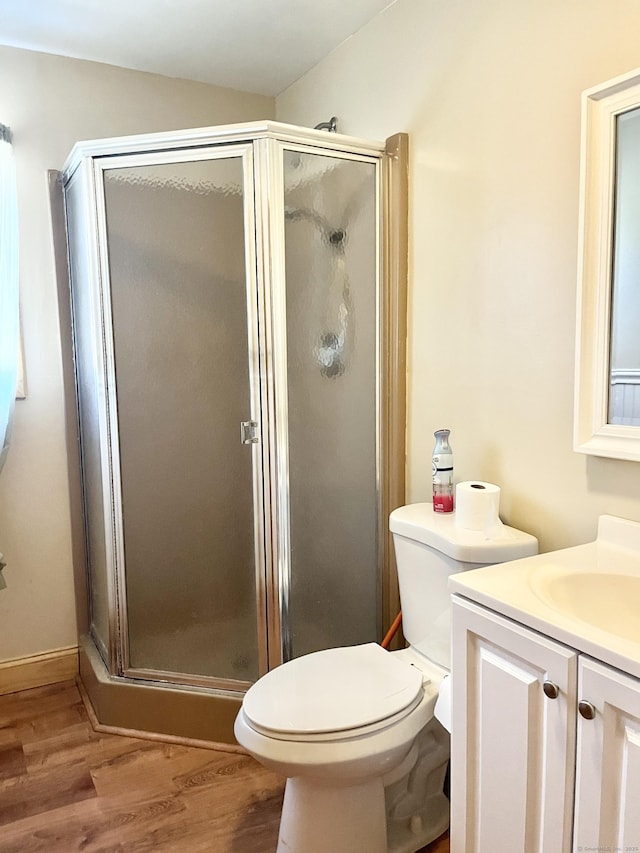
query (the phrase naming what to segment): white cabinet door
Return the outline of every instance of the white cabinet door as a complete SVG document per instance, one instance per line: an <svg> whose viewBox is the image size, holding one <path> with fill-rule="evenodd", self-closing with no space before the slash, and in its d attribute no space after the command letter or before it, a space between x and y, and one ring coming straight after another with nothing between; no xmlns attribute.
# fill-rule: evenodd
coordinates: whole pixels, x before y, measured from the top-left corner
<svg viewBox="0 0 640 853"><path fill-rule="evenodd" d="M586 657L580 657L578 698L591 703L595 712L593 720L578 716L576 794L574 851L640 851L640 682Z"/></svg>
<svg viewBox="0 0 640 853"><path fill-rule="evenodd" d="M565 853L571 849L576 717L577 652L454 595L452 651L452 686L453 696L451 784L452 788L451 853ZM558 698L548 698L542 687L545 681L558 686Z"/></svg>

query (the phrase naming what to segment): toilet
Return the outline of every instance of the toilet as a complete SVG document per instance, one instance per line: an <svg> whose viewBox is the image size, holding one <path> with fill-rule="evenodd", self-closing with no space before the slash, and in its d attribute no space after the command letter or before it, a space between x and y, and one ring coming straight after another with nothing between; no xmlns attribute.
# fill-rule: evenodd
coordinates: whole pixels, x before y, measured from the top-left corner
<svg viewBox="0 0 640 853"><path fill-rule="evenodd" d="M444 832L449 824L449 803L443 788L449 757L449 733L433 715L440 687L450 668L450 599L446 581L452 573L537 554L539 544L533 536L502 524L488 537L481 531L469 531L456 526L455 513L435 514L431 502L401 507L390 514L390 524L396 555L404 634L409 647L390 653L375 643L324 650L289 661L260 678L247 692L235 722L235 739L262 764L287 778L277 851L283 853L414 853Z"/></svg>

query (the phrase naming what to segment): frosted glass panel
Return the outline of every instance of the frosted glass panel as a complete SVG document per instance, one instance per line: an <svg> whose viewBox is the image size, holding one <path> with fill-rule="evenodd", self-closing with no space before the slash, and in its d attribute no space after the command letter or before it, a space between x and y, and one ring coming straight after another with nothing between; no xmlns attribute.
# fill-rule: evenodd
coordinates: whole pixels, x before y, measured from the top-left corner
<svg viewBox="0 0 640 853"><path fill-rule="evenodd" d="M250 418L242 159L232 158L116 169L105 172L105 181L121 464L130 663L131 667L252 681L258 672L251 450L240 442L240 422Z"/></svg>
<svg viewBox="0 0 640 853"><path fill-rule="evenodd" d="M99 382L101 369L97 362L96 325L93 285L88 259L87 234L87 218L82 206L82 185L75 178L66 188L66 222L70 243L75 249L69 254L74 330L75 362L78 401L83 490L85 539L88 574L91 631L108 665L109 649L109 609L103 493L100 441L99 406L102 390Z"/></svg>
<svg viewBox="0 0 640 853"><path fill-rule="evenodd" d="M297 656L329 646L346 645L378 640L378 522L376 481L376 176L374 164L315 154L284 152L287 339L291 532L290 629L292 655Z"/></svg>

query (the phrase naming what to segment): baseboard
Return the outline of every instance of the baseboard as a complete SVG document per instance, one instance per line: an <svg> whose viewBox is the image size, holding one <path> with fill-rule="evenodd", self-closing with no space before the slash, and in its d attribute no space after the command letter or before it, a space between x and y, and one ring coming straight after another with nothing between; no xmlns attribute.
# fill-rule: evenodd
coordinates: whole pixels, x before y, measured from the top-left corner
<svg viewBox="0 0 640 853"><path fill-rule="evenodd" d="M79 671L78 652L78 646L73 646L37 655L7 661L0 663L0 695L11 693L64 681L76 679Z"/></svg>

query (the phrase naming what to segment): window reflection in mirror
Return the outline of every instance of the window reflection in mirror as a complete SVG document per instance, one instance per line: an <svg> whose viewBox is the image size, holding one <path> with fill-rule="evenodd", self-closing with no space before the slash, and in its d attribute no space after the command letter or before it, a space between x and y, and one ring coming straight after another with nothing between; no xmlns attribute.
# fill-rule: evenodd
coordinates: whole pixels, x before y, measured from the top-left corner
<svg viewBox="0 0 640 853"><path fill-rule="evenodd" d="M610 381L608 422L614 424L640 426L640 107L616 116L615 200L612 283L612 295L610 349Z"/></svg>

